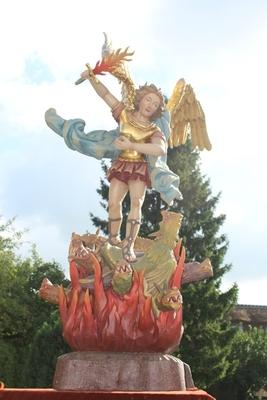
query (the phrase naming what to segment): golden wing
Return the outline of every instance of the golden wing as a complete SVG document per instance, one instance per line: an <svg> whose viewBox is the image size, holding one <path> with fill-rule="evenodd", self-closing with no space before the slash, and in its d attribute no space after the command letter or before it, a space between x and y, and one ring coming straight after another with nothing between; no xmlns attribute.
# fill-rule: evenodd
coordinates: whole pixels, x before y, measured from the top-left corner
<svg viewBox="0 0 267 400"><path fill-rule="evenodd" d="M168 102L167 107L171 114L171 134L169 140L169 147L173 148L185 143L187 138L189 134L191 137L193 148L198 147L199 150L208 149L206 150L211 150L211 144L208 136L204 112L199 102L196 98L193 88L182 79L180 79L177 83L174 89L171 97Z"/></svg>

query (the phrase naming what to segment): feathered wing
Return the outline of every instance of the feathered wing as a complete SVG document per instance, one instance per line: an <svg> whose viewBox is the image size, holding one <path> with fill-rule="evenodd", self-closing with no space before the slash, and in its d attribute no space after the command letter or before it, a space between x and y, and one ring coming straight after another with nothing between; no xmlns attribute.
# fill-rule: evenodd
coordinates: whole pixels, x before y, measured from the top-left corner
<svg viewBox="0 0 267 400"><path fill-rule="evenodd" d="M169 100L167 106L167 108L171 114L171 134L169 140L169 146L173 148L185 143L189 134L191 135L192 144L194 148L198 147L199 150L208 149L206 150L211 150L211 145L207 131L204 113L199 101L196 98L193 88L182 79L180 79L177 83Z"/></svg>

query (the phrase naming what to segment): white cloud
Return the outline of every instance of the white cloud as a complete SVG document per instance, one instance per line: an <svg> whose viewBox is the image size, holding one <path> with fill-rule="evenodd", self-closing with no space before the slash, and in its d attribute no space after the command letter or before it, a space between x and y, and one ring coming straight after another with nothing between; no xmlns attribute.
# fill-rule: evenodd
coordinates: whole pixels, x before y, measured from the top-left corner
<svg viewBox="0 0 267 400"><path fill-rule="evenodd" d="M266 292L267 282L267 278L261 279L255 278L248 280L237 280L237 284L239 288L238 303L240 304L263 305L267 305L267 296ZM222 292L228 289L232 286L233 282L228 282L230 281L225 280L222 285Z"/></svg>
<svg viewBox="0 0 267 400"><path fill-rule="evenodd" d="M68 243L62 233L58 224L49 223L41 217L33 214L30 218L17 218L15 221L15 225L18 230L24 230L26 226L28 230L23 236L23 243L22 247L17 251L23 256L27 256L31 248L32 244L37 243L37 250L41 257L46 261L50 261L55 260L60 263L67 271ZM64 253L66 257L62 257Z"/></svg>
<svg viewBox="0 0 267 400"><path fill-rule="evenodd" d="M109 116L108 108L106 107L103 112L103 105L100 99L96 99L96 95L92 93L92 89L85 83L83 88L77 87L69 81L58 81L51 83L43 83L38 85L15 82L11 84L2 85L1 89L3 98L1 114L2 126L5 122L9 127L10 131L9 135L16 135L23 130L23 135L32 134L40 134L40 132L47 128L44 119L44 112L52 106L57 108L61 114L67 118L80 117L87 117L93 128L98 121L102 119L105 114ZM102 127L105 124L105 117ZM2 131L2 135L7 133ZM94 112L89 111L94 110Z"/></svg>
<svg viewBox="0 0 267 400"><path fill-rule="evenodd" d="M260 29L255 31L249 42L236 45L231 48L219 50L215 56L215 61L211 68L206 75L203 89L206 85L206 92L201 93L201 98L208 103L208 123L209 129L212 135L217 162L230 163L234 168L241 160L246 161L247 157L257 160L259 155L263 156L267 142L266 130L263 125L265 112L265 95L267 88L267 78L265 72L267 68L267 52L264 51L267 38L267 30Z"/></svg>
<svg viewBox="0 0 267 400"><path fill-rule="evenodd" d="M1 76L13 78L21 74L24 67L25 57L29 56L33 51L37 52L44 62L50 66L52 72L58 79L80 69L86 62L96 62L99 58L103 37L101 32L105 31L110 33L116 46L124 46L142 44L144 32L153 19L162 1L136 1L134 7L131 2L120 0L110 1L104 0L97 4L83 0L79 0L75 2L65 2L63 7L62 1L52 1L52 0L37 2L33 0L26 0L22 3L17 0L11 0L4 6L4 17L0 29L1 37L9 38L3 42L3 51L8 55L0 67ZM146 54L150 53L147 48ZM139 45L141 49L145 47Z"/></svg>
<svg viewBox="0 0 267 400"><path fill-rule="evenodd" d="M266 276L264 269L266 258L263 252L267 245L266 236L267 219L266 214L266 201L267 193L265 155L267 144L266 126L264 117L265 113L265 95L267 87L267 78L265 72L267 68L267 55L264 49L267 38L267 29L256 29L250 39L242 44L238 43L229 48L224 48L218 51L214 64L203 79L199 96L205 107L209 131L213 147L212 152L202 154L202 170L211 178L211 182L214 192L222 191L218 212L226 213L227 219L223 231L227 233L230 240L230 247L227 257L227 262L233 262L233 270L229 273L230 277L245 276L249 277L256 273ZM265 296L262 283L258 286L257 302ZM258 281L254 281L253 286L256 294ZM240 295L243 299L245 291L242 285ZM207 93L203 90L206 85Z"/></svg>
<svg viewBox="0 0 267 400"><path fill-rule="evenodd" d="M88 61L93 65L100 59L102 46L104 39L102 31L108 32L115 48L129 46L134 50L133 45L139 50L134 62L137 69L146 64L153 64L155 39L153 33L154 25L153 21L163 1L136 2L135 7L130 7L131 3L120 0L112 2L104 0L99 5L80 0L75 3L66 2L63 8L61 2L54 1L38 2L27 0L22 4L18 1L12 0L5 5L5 17L0 27L0 35L9 39L3 41L2 54L5 54L0 65L0 111L1 125L5 124L14 132L20 128L24 128L24 132L32 133L40 131L43 127L43 111L52 106L67 117L80 117L89 120L89 129L98 128L107 121L110 128L112 122L107 108L86 84L77 87L73 85ZM105 77L103 79L115 95L120 96L119 84L113 78ZM39 84L34 83L36 74L43 66L44 81ZM150 45L146 46L144 42L144 36L150 26L151 32ZM30 62L32 70L32 83L30 83L30 69L25 80L25 69ZM47 73L54 78L47 81L44 77ZM138 30L136 24L131 21L138 21ZM28 15L25 10L32 10Z"/></svg>

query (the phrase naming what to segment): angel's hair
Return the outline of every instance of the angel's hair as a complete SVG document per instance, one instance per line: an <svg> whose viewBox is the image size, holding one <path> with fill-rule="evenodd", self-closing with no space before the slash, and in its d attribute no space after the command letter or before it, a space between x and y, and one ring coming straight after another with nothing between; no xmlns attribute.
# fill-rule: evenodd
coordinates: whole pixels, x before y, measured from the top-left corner
<svg viewBox="0 0 267 400"><path fill-rule="evenodd" d="M160 117L165 109L165 102L164 97L160 89L159 89L153 84L147 85L149 84L146 84L142 86L139 86L139 89L136 89L135 94L135 101L134 106L137 111L138 111L140 102L145 95L152 93L156 94L159 98L160 100L160 104L158 108L151 117L151 121L155 120Z"/></svg>

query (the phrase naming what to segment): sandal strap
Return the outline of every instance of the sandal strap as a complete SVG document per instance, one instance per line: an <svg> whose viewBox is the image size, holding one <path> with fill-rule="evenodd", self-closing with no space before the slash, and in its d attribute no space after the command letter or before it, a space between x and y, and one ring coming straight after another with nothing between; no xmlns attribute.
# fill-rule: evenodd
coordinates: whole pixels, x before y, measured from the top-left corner
<svg viewBox="0 0 267 400"><path fill-rule="evenodd" d="M128 236L124 239L125 243L122 247L122 253L125 260L131 263L132 263L137 261L136 257L131 261L128 259L132 258L132 255L130 251L131 245L133 244L134 238L134 232L138 225L141 225L141 221L138 219L127 219L127 225L129 222L130 226L130 231Z"/></svg>
<svg viewBox="0 0 267 400"><path fill-rule="evenodd" d="M120 232L115 233L111 233L111 226L112 222L119 222L123 219L119 217L120 218L109 218L108 223L108 233L109 233L108 235L110 244L114 244L112 242L112 238L117 237L118 237L119 233Z"/></svg>
<svg viewBox="0 0 267 400"><path fill-rule="evenodd" d="M108 226L109 232L111 230L111 226L112 222L118 222L122 220L122 218L109 218L108 221Z"/></svg>
<svg viewBox="0 0 267 400"><path fill-rule="evenodd" d="M134 239L133 236L134 230L136 225L141 225L141 221L137 219L127 219L127 223L129 223L131 225L129 235L124 239L127 240L127 245L125 245L130 247Z"/></svg>
<svg viewBox="0 0 267 400"><path fill-rule="evenodd" d="M122 253L123 257L127 262L132 263L136 262L137 260L136 256L131 262L130 260L128 259L132 257L132 256L130 252L130 245L129 240L125 247L124 245L122 248Z"/></svg>
<svg viewBox="0 0 267 400"><path fill-rule="evenodd" d="M127 219L127 223L133 224L133 225L137 224L141 224L141 221L137 219Z"/></svg>

